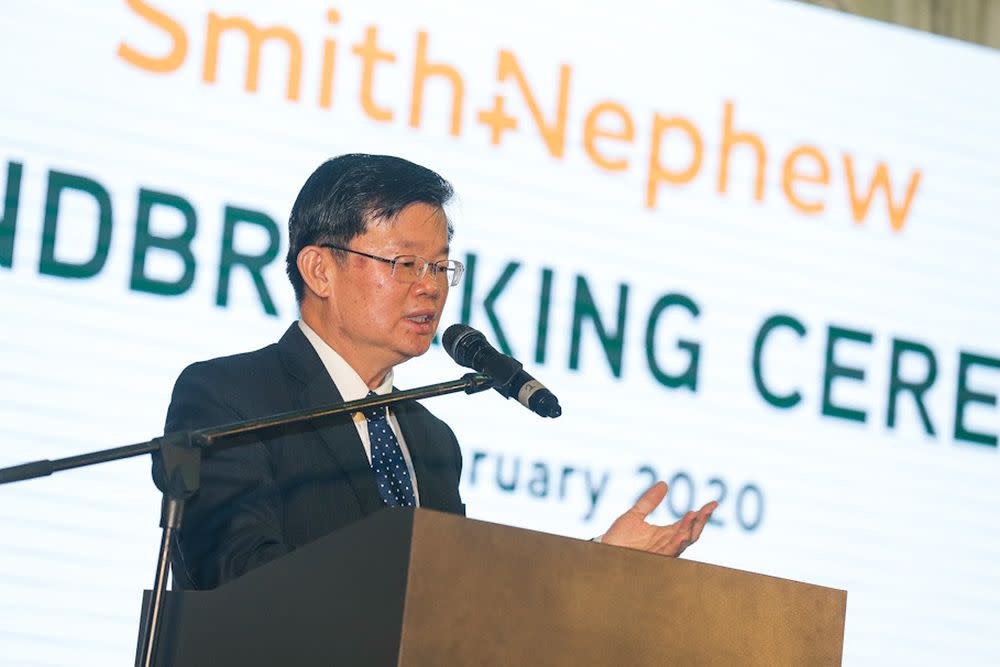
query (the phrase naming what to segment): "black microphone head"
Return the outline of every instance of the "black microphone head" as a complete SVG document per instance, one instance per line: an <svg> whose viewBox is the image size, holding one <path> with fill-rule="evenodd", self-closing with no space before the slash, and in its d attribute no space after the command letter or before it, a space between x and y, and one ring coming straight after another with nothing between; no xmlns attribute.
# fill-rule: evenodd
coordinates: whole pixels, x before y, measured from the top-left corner
<svg viewBox="0 0 1000 667"><path fill-rule="evenodd" d="M474 353L479 349L478 342L485 341L485 336L474 328L461 324L452 324L444 333L442 337L442 346L455 362L462 366L472 367Z"/></svg>
<svg viewBox="0 0 1000 667"><path fill-rule="evenodd" d="M562 410L555 396L548 390L538 392L537 400L530 401L529 409L531 409L542 417L557 418L562 415Z"/></svg>

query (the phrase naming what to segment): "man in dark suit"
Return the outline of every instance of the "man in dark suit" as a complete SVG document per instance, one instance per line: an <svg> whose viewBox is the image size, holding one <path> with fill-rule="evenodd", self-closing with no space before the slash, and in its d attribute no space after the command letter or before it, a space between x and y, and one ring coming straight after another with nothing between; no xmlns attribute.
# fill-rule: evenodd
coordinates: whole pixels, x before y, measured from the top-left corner
<svg viewBox="0 0 1000 667"><path fill-rule="evenodd" d="M200 428L391 391L393 367L427 351L436 330L449 288L459 282L464 267L448 256L452 229L443 208L452 195L451 185L432 170L390 156L346 155L325 162L310 176L297 197L289 221L288 273L300 305L301 320L292 325L278 343L254 352L198 363L186 368L176 382L166 424L166 432ZM201 490L188 502L174 557L175 585L209 589L386 506L417 506L465 514L458 491L462 456L451 428L412 401L397 407L266 431L244 446L211 451L203 461ZM713 502L670 526L653 526L643 520L667 492L662 482L655 485L603 535L604 542L676 555L698 538L714 507Z"/></svg>

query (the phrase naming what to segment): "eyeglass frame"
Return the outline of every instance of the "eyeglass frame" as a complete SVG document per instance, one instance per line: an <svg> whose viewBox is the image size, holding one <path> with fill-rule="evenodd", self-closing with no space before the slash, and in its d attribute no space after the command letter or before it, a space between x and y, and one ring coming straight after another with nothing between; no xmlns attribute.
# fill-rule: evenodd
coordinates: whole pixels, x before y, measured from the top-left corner
<svg viewBox="0 0 1000 667"><path fill-rule="evenodd" d="M391 265L391 276L396 277L396 264L403 257L413 257L424 263L413 282L421 280L427 273L429 268L433 266L432 277L436 278L439 272L444 271L447 277L447 268L440 267L440 263L452 263L454 271L454 276L448 284L452 287L457 286L464 274L465 266L461 261L450 259L433 262L421 256L410 254L398 255L390 259L325 242L316 244L322 247L351 253L379 261Z"/></svg>

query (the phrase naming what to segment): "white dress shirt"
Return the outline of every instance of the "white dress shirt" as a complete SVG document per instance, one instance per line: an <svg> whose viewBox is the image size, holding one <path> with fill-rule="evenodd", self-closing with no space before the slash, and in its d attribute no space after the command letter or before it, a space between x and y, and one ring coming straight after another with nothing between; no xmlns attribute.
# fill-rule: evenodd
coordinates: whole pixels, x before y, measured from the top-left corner
<svg viewBox="0 0 1000 667"><path fill-rule="evenodd" d="M304 321L298 320L299 327L316 351L328 373L341 395L344 401L358 400L367 397L369 390L367 385L353 368L309 326ZM386 407L388 423L399 443L410 477L413 482L413 489L416 506L420 506L417 482L411 458L404 438L394 414ZM355 412L352 416L366 455L371 464L371 446L366 417L360 412ZM372 391L379 395L389 394L392 389L393 372L391 368L380 385Z"/></svg>

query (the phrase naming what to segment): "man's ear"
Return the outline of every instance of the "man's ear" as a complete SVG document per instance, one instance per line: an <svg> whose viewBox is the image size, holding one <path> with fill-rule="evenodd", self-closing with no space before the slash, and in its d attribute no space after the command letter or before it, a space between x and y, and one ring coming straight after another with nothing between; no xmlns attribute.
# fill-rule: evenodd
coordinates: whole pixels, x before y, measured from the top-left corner
<svg viewBox="0 0 1000 667"><path fill-rule="evenodd" d="M298 269L307 288L320 297L326 297L332 294L335 275L333 264L334 260L330 253L315 245L309 245L301 249L296 260Z"/></svg>

